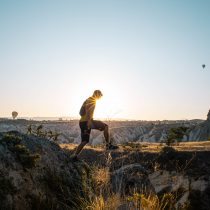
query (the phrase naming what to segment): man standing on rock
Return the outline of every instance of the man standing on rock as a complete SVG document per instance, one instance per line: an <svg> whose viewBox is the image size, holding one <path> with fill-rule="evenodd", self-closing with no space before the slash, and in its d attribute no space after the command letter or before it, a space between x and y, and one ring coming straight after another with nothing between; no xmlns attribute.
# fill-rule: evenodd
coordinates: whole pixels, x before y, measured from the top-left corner
<svg viewBox="0 0 210 210"><path fill-rule="evenodd" d="M92 96L85 100L80 110L80 114L81 118L79 122L79 124L81 131L81 137L82 141L78 147L77 148L75 153L73 157L75 159L77 159L78 154L79 155L83 148L89 141L91 130L92 129L94 129L105 132L104 133L104 137L106 142L106 149L109 150L117 149L118 147L119 146L115 146L110 143L109 132L109 130L108 125L101 121L93 119L94 112L96 105L96 101L100 99L103 95L101 91L99 90L95 90Z"/></svg>

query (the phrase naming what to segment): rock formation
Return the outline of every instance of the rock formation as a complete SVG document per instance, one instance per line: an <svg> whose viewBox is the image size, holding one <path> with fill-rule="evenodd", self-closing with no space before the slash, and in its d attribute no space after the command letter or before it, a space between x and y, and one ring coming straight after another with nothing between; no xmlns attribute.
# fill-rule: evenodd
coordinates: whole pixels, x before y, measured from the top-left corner
<svg viewBox="0 0 210 210"><path fill-rule="evenodd" d="M126 165L117 170L112 173L112 182L113 190L115 193L119 193L127 195L131 195L136 192L140 193L144 193L148 195L156 193L148 177L148 174L146 170L139 164L137 163L135 164ZM144 190L144 192L141 191Z"/></svg>
<svg viewBox="0 0 210 210"><path fill-rule="evenodd" d="M131 141L135 142L139 141L140 142L162 142L166 141L168 131L172 128L183 126L190 128L186 136L184 136L183 141L201 141L208 140L210 136L210 110L207 116L207 120L195 120L173 121L157 121L152 122L142 121L119 121L107 122L108 125L109 123L111 136L115 143L120 144ZM80 134L80 129L77 120L68 122L62 121L40 121L14 120L0 120L0 132L4 132L14 130L18 131L22 133L27 133L27 129L30 124L32 129L36 129L41 123L43 126L43 132L47 132L52 131L60 134L58 138L58 143L80 143L81 139ZM93 130L91 133L90 142L93 145L102 144L104 141L103 133L98 131Z"/></svg>
<svg viewBox="0 0 210 210"><path fill-rule="evenodd" d="M191 129L188 136L188 140L201 141L206 141L210 139L210 109L209 112L208 112L206 121L205 121L202 123L196 126Z"/></svg>
<svg viewBox="0 0 210 210"><path fill-rule="evenodd" d="M68 153L64 151L56 144L45 139L36 137L31 135L29 136L21 134L17 132L10 132L8 133L0 133L0 209L12 209L16 210L29 209L79 209L80 202L77 198L86 198L88 192L86 183L89 172L89 169L86 164L80 161L75 164L71 161Z"/></svg>
<svg viewBox="0 0 210 210"><path fill-rule="evenodd" d="M207 121L210 121L210 109L207 115Z"/></svg>

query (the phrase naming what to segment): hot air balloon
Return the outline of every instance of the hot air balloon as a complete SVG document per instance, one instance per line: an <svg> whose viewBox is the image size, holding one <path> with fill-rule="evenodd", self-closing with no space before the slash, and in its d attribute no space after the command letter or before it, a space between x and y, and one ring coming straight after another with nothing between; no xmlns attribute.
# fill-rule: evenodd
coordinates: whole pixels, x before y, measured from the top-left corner
<svg viewBox="0 0 210 210"><path fill-rule="evenodd" d="M205 64L202 65L203 69L207 66Z"/></svg>
<svg viewBox="0 0 210 210"><path fill-rule="evenodd" d="M14 111L12 113L13 120L14 119L18 116L18 112Z"/></svg>

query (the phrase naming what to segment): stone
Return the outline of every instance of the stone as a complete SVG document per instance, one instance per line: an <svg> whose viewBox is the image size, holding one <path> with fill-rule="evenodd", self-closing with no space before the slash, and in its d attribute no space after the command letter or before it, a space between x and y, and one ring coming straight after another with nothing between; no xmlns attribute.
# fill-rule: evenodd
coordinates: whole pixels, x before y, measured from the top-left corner
<svg viewBox="0 0 210 210"><path fill-rule="evenodd" d="M111 175L111 182L113 190L115 193L119 193L122 195L133 195L133 193L143 193L148 195L151 194L155 194L155 191L148 177L148 173L143 166L137 163L134 164L126 165L114 171Z"/></svg>
<svg viewBox="0 0 210 210"><path fill-rule="evenodd" d="M91 189L88 184L89 180L89 167L84 161L79 161L76 163L72 162L70 158L70 154L66 151L62 149L55 143L46 139L30 135L25 135L16 131L14 132L0 133L0 209L12 209L16 210L29 209L49 209L53 206L57 209L77 209L77 205L81 205L78 196L86 200L88 197ZM39 157L32 165L28 165L23 161L32 161L34 156L32 155L39 155ZM4 138L6 134L8 138ZM20 142L16 140L21 139Z"/></svg>

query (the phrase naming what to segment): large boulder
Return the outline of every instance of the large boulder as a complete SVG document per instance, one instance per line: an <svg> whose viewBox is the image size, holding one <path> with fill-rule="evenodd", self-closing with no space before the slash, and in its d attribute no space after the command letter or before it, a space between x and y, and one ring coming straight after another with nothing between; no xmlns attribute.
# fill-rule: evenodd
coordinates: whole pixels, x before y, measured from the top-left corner
<svg viewBox="0 0 210 210"><path fill-rule="evenodd" d="M0 209L12 209L16 210L29 209L78 209L82 208L81 200L87 200L90 192L88 185L89 169L87 165L82 161L72 162L69 153L63 150L55 143L43 138L39 138L32 135L26 135L16 132L10 132L6 133L0 133Z"/></svg>
<svg viewBox="0 0 210 210"><path fill-rule="evenodd" d="M170 193L176 196L176 206L183 206L187 203L191 204L189 209L198 209L209 210L210 208L210 190L209 179L208 175L194 178L188 176L176 171L172 171L170 172L166 170L159 170L154 172L149 175L149 178L151 182L154 187L157 194L160 197L164 196L164 194L168 194Z"/></svg>
<svg viewBox="0 0 210 210"><path fill-rule="evenodd" d="M148 174L146 170L140 164L136 163L134 164L126 165L113 172L111 176L111 181L114 193L119 193L122 195L131 195L136 192L136 193L153 194L155 193L154 187L152 185L148 177Z"/></svg>

